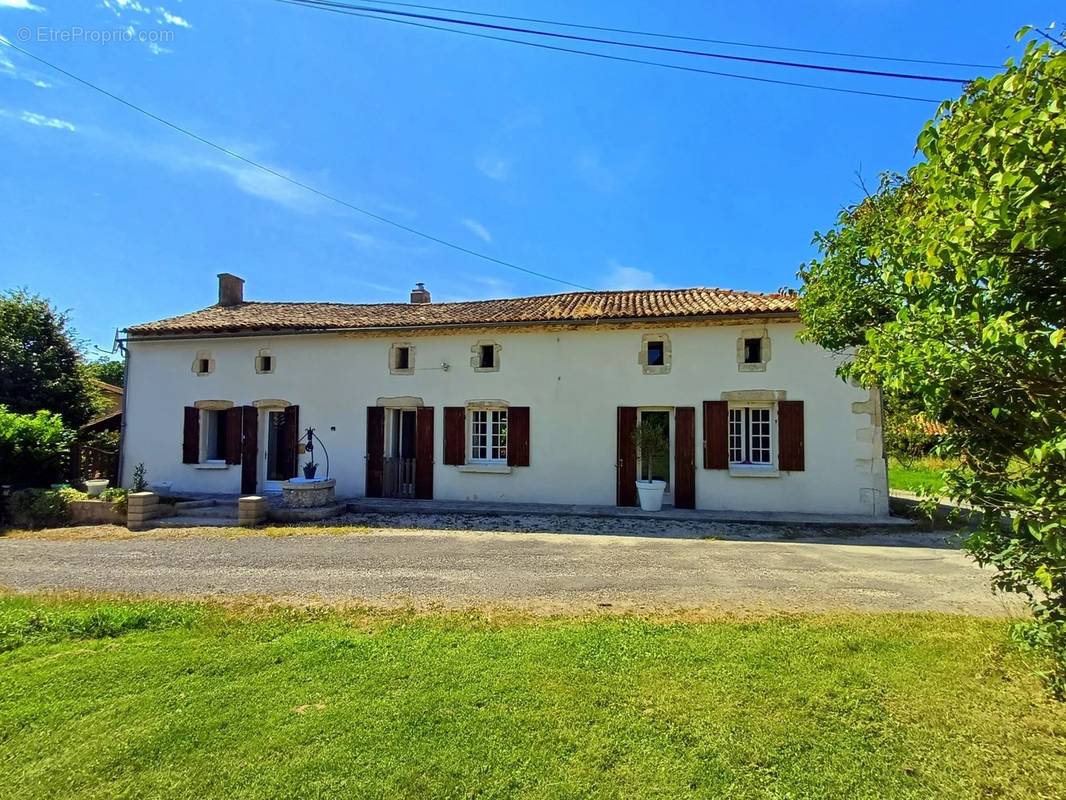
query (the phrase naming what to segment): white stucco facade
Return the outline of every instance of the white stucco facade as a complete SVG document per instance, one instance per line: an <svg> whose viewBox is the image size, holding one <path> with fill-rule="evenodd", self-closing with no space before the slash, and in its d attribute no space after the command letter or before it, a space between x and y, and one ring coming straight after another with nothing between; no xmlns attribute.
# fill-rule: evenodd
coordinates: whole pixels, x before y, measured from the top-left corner
<svg viewBox="0 0 1066 800"><path fill-rule="evenodd" d="M130 339L122 482L128 486L137 463L144 463L150 483L169 482L174 490L237 494L241 487L241 466L182 464L183 409L205 400L262 407L298 404L301 427L313 426L328 450L339 497L364 495L367 444L366 407L381 404L380 398L410 398L434 409L433 497L443 499L615 505L618 406L665 409L696 407L695 506L700 509L783 511L829 514L887 515L887 485L877 396L839 380L833 355L796 339L799 323L745 320L734 324L696 322L674 327L581 325L558 330L521 328L382 333L287 334L168 340ZM777 398L803 401L805 469L791 472L704 469L702 401L728 399L733 392L772 391ZM530 409L529 465L483 473L443 464L443 408L493 400ZM770 357L762 371L746 370L738 361L738 337L754 325L764 327ZM650 370L641 363L642 343L649 338L668 341L668 370ZM497 369L475 369L471 347L487 342L496 345ZM404 371L390 369L390 351L398 342L412 347L413 365ZM264 351L272 358L269 373L260 369ZM211 362L205 374L197 374L198 359Z"/></svg>

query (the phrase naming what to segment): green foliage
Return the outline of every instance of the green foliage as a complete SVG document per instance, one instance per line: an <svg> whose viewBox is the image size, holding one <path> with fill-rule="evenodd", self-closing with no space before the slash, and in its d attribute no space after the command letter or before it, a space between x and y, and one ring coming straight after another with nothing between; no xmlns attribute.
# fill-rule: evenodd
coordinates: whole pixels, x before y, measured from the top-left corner
<svg viewBox="0 0 1066 800"><path fill-rule="evenodd" d="M69 488L58 489L27 489L13 492L8 500L7 513L9 521L14 527L31 529L62 526L67 522L69 503L74 500L86 499L85 493Z"/></svg>
<svg viewBox="0 0 1066 800"><path fill-rule="evenodd" d="M507 620L507 615L347 613L319 609L229 614L191 605L103 602L54 602L7 596L0 602L0 689L0 727L4 738L0 796L28 800L51 798L377 798L794 798L907 798L1027 800L1059 796L1066 779L1062 749L1066 709L1048 701L1007 639L1003 622L952 615L831 615L698 623L618 617Z"/></svg>
<svg viewBox="0 0 1066 800"><path fill-rule="evenodd" d="M634 429L632 435L633 441L640 456L646 480L652 480L653 467L657 460L669 452L669 443L667 431L660 421L652 419L640 422Z"/></svg>
<svg viewBox="0 0 1066 800"><path fill-rule="evenodd" d="M137 492L141 492L147 490L146 468L143 462L136 464L133 475L133 484L132 491Z"/></svg>
<svg viewBox="0 0 1066 800"><path fill-rule="evenodd" d="M129 490L118 487L109 487L102 492L99 497L101 501L112 503L114 509L121 514L126 514L128 509L128 498Z"/></svg>
<svg viewBox="0 0 1066 800"><path fill-rule="evenodd" d="M102 357L86 366L86 371L91 377L104 383L119 387L124 386L125 375L124 370L125 366L123 361Z"/></svg>
<svg viewBox="0 0 1066 800"><path fill-rule="evenodd" d="M19 413L29 413L44 409L61 415L68 426L76 428L88 421L94 412L95 399L82 364L79 344L65 314L56 310L45 299L20 290L0 294L0 403Z"/></svg>
<svg viewBox="0 0 1066 800"><path fill-rule="evenodd" d="M876 194L841 215L833 231L815 236L822 256L800 271L805 283L800 303L808 338L836 351L857 347L842 373L884 390L888 401L915 402L927 418L946 426L937 454L959 461L945 473L946 493L982 511L984 522L967 546L980 562L996 566L995 586L1029 596L1038 625L1061 626L1066 619L1066 273L1066 52L1047 41L1028 41L1022 58L994 77L972 81L961 98L943 105L917 138L923 160L904 176L886 176ZM1062 637L1048 637L1048 646L1060 648L1060 687L1066 671Z"/></svg>
<svg viewBox="0 0 1066 800"><path fill-rule="evenodd" d="M59 415L45 411L26 414L14 413L5 406L0 404L0 484L42 486L59 481L65 476L74 434L63 425L63 420Z"/></svg>

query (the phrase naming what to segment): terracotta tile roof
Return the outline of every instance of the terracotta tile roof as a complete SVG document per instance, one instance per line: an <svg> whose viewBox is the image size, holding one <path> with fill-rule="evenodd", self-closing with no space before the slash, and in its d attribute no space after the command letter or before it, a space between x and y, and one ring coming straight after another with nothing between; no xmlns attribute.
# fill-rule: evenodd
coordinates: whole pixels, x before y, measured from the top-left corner
<svg viewBox="0 0 1066 800"><path fill-rule="evenodd" d="M131 327L127 332L134 336L236 332L269 330L302 331L333 329L409 328L423 326L502 326L519 323L737 316L796 312L796 298L783 294L766 294L711 288L582 292L492 300L420 304L399 303L379 304L352 304L301 302L247 302L234 306L212 306L199 311Z"/></svg>

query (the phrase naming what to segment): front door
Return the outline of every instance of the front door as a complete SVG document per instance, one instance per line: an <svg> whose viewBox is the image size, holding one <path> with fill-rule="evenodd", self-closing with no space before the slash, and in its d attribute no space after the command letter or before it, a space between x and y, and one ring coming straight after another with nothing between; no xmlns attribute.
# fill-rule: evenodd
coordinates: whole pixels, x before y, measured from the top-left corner
<svg viewBox="0 0 1066 800"><path fill-rule="evenodd" d="M413 498L415 494L416 434L416 409L390 409L387 418L387 452L384 460L383 489L383 496L390 497Z"/></svg>
<svg viewBox="0 0 1066 800"><path fill-rule="evenodd" d="M668 451L656 457L649 462L638 451L637 456L637 475L640 480L660 480L666 483L663 502L669 505L673 505L672 464L673 444L672 415L669 409L648 409L640 408L638 412L638 423L658 424L666 434L667 440L670 444Z"/></svg>
<svg viewBox="0 0 1066 800"><path fill-rule="evenodd" d="M291 477L284 474L285 421L285 412L281 410L271 410L261 415L263 429L260 440L264 443L263 449L264 466L263 491L281 491L281 483Z"/></svg>

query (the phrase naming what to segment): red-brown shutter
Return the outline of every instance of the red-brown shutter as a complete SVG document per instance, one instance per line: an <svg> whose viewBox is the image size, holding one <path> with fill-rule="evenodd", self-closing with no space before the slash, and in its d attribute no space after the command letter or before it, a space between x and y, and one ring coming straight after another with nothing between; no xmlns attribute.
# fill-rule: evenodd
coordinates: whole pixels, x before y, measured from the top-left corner
<svg viewBox="0 0 1066 800"><path fill-rule="evenodd" d="M183 464L195 464L200 462L200 410L195 407L184 407L183 439Z"/></svg>
<svg viewBox="0 0 1066 800"><path fill-rule="evenodd" d="M257 490L258 433L258 409L253 406L245 406L240 409L241 413L242 451L241 493L247 495L254 494Z"/></svg>
<svg viewBox="0 0 1066 800"><path fill-rule="evenodd" d="M616 505L621 506L638 506L636 485L637 469L637 460L636 445L633 439L637 418L637 407L617 407L617 453L616 476Z"/></svg>
<svg viewBox="0 0 1066 800"><path fill-rule="evenodd" d="M384 450L385 444L385 408L372 406L367 408L367 441L365 491L367 497L383 497Z"/></svg>
<svg viewBox="0 0 1066 800"><path fill-rule="evenodd" d="M507 460L509 466L529 466L530 460L530 407L509 407L508 412L507 441Z"/></svg>
<svg viewBox="0 0 1066 800"><path fill-rule="evenodd" d="M783 471L803 471L805 467L804 440L804 401L788 400L778 401L778 449L779 469Z"/></svg>
<svg viewBox="0 0 1066 800"><path fill-rule="evenodd" d="M434 433L434 407L423 407L416 410L415 459L415 474L414 478L416 499L433 499Z"/></svg>
<svg viewBox="0 0 1066 800"><path fill-rule="evenodd" d="M444 407L444 464L449 465L465 465L466 437L465 407Z"/></svg>
<svg viewBox="0 0 1066 800"><path fill-rule="evenodd" d="M284 409L284 421L278 437L278 465L280 473L287 479L297 476L298 449L300 436L299 423L299 405L290 405Z"/></svg>
<svg viewBox="0 0 1066 800"><path fill-rule="evenodd" d="M728 401L704 401L703 405L704 439L703 444L705 469L728 469L729 462L728 429Z"/></svg>
<svg viewBox="0 0 1066 800"><path fill-rule="evenodd" d="M232 407L224 412L226 416L225 445L225 459L227 464L232 465L241 464L242 448L242 423L243 415L241 407Z"/></svg>
<svg viewBox="0 0 1066 800"><path fill-rule="evenodd" d="M674 450L675 454L673 495L675 508L695 508L695 407L677 407L675 411L675 437Z"/></svg>

